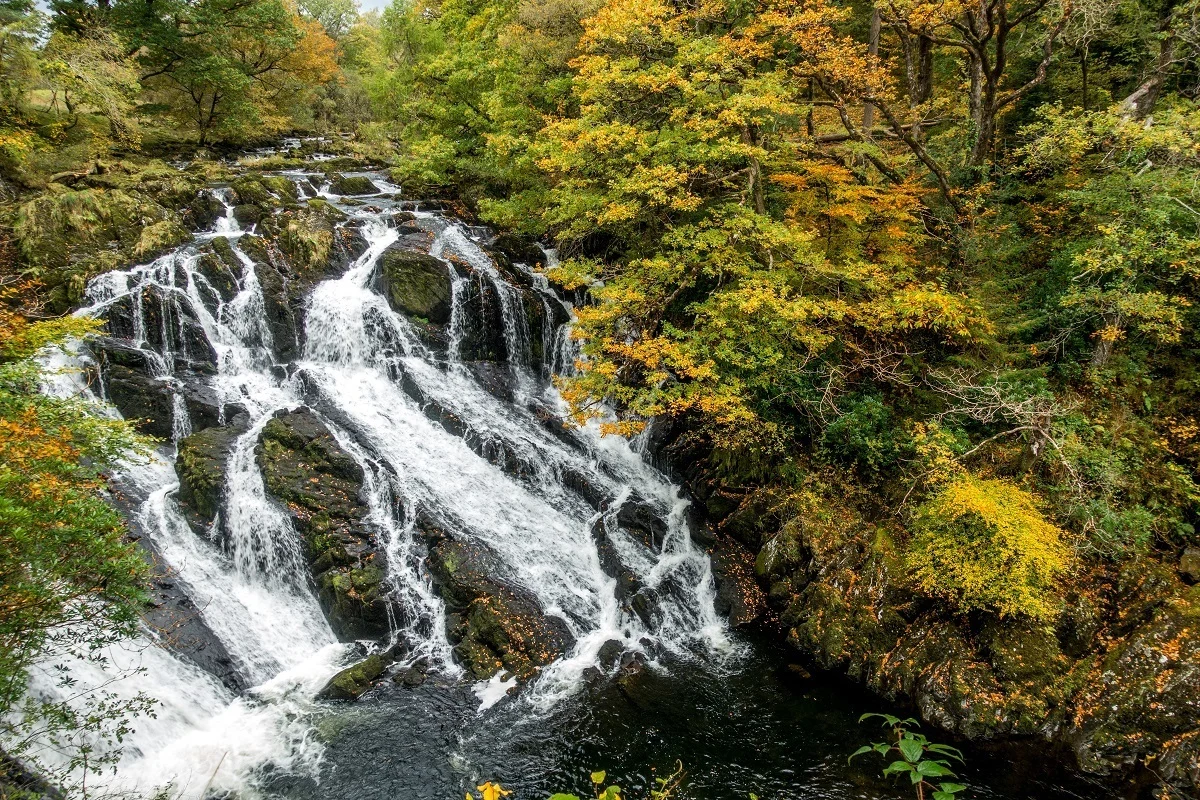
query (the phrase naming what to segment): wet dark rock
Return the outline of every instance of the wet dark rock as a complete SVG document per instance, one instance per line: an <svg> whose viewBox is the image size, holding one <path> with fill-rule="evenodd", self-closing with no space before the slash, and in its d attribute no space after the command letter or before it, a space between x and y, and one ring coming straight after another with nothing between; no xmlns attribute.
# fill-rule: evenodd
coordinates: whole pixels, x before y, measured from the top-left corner
<svg viewBox="0 0 1200 800"><path fill-rule="evenodd" d="M365 693L384 672L387 666L385 659L379 654L372 654L360 662L337 673L317 695L318 699L350 701L356 700Z"/></svg>
<svg viewBox="0 0 1200 800"><path fill-rule="evenodd" d="M716 610L727 617L731 625L737 627L750 624L767 613L766 596L756 582L754 570L754 555L742 545L728 537L721 537L710 551L710 556L716 589Z"/></svg>
<svg viewBox="0 0 1200 800"><path fill-rule="evenodd" d="M1143 760L1154 763L1160 781L1200 789L1200 665L1200 586L1193 586L1172 597L1157 608L1147 621L1122 640L1116 641L1089 673L1066 734L1080 765L1088 772L1106 774Z"/></svg>
<svg viewBox="0 0 1200 800"><path fill-rule="evenodd" d="M393 681L408 688L415 688L424 684L428 677L429 669L429 664L424 660L420 660L407 668L399 671L393 676Z"/></svg>
<svg viewBox="0 0 1200 800"><path fill-rule="evenodd" d="M379 637L388 631L384 557L375 544L373 533L362 521L367 509L360 497L363 486L363 469L339 446L323 422L310 409L280 413L264 426L255 454L268 492L287 507L300 533L317 587L319 600L336 634L344 640Z"/></svg>
<svg viewBox="0 0 1200 800"><path fill-rule="evenodd" d="M334 194L345 196L364 195L373 195L379 193L379 188L371 179L364 176L335 176L331 182L330 191Z"/></svg>
<svg viewBox="0 0 1200 800"><path fill-rule="evenodd" d="M68 792L60 786L54 785L35 771L0 749L0 798L7 800L66 800Z"/></svg>
<svg viewBox="0 0 1200 800"><path fill-rule="evenodd" d="M502 365L489 361L472 361L465 365L480 386L491 395L506 402L513 402L515 397L514 392L514 380L512 370L506 365Z"/></svg>
<svg viewBox="0 0 1200 800"><path fill-rule="evenodd" d="M379 278L381 287L391 306L398 312L421 318L435 324L444 324L450 320L452 288L451 278L446 264L439 259L424 253L406 250L393 245L382 254L379 263Z"/></svg>
<svg viewBox="0 0 1200 800"><path fill-rule="evenodd" d="M508 360L508 352L504 334L504 323L502 305L496 289L489 278L460 263L455 263L456 269L468 279L462 288L463 296L461 301L464 308L464 326L460 347L460 357L465 361L491 361L500 362Z"/></svg>
<svg viewBox="0 0 1200 800"><path fill-rule="evenodd" d="M209 428L184 438L179 442L176 469L179 479L178 500L190 511L201 527L205 527L213 521L220 510L228 463L237 440L248 428L248 420L243 416L239 416L228 426Z"/></svg>
<svg viewBox="0 0 1200 800"><path fill-rule="evenodd" d="M170 381L149 377L143 373L118 364L111 364L103 372L105 393L125 418L134 423L138 430L148 435L168 439L172 436L173 401Z"/></svg>
<svg viewBox="0 0 1200 800"><path fill-rule="evenodd" d="M299 334L301 319L300 310L291 303L292 286L285 273L272 263L269 254L260 260L258 252L253 257L256 263L255 269L263 295L265 316L277 357L285 362L298 357L300 350ZM244 237L242 246L245 252L247 240L253 245L258 237Z"/></svg>
<svg viewBox="0 0 1200 800"><path fill-rule="evenodd" d="M233 691L243 691L246 686L231 656L220 639L205 622L189 596L187 587L176 580L173 570L162 558L154 547L151 537L139 535L138 542L146 557L153 580L147 591L149 600L141 615L143 621L157 634L157 639L173 652L213 675ZM130 524L136 526L136 517L130 517ZM135 526L134 533L140 532Z"/></svg>
<svg viewBox="0 0 1200 800"><path fill-rule="evenodd" d="M182 217L183 223L193 231L204 231L211 230L218 219L225 215L225 207L210 191L202 191L197 193L196 197L183 211Z"/></svg>
<svg viewBox="0 0 1200 800"><path fill-rule="evenodd" d="M631 493L621 504L616 514L616 521L623 528L636 536L653 552L660 551L668 531L667 524L652 505L635 493Z"/></svg>
<svg viewBox="0 0 1200 800"><path fill-rule="evenodd" d="M558 618L546 616L530 593L501 579L502 566L495 555L481 545L440 538L431 545L428 567L441 594L456 615L448 623L450 640L455 643L454 652L476 679L487 679L506 668L523 681L533 677L539 669L568 650L575 643L566 624Z"/></svg>
<svg viewBox="0 0 1200 800"><path fill-rule="evenodd" d="M242 227L258 224L262 219L264 215L264 211L262 207L253 203L248 203L234 206L233 213L234 218Z"/></svg>
<svg viewBox="0 0 1200 800"><path fill-rule="evenodd" d="M564 486L576 492L594 509L598 511L602 510L609 497L608 491L595 483L589 475L582 471L570 467L566 467L562 469L561 478Z"/></svg>
<svg viewBox="0 0 1200 800"><path fill-rule="evenodd" d="M142 331L147 345L159 353L173 352L178 363L194 371L215 373L217 356L204 332L203 328L179 293L150 285L142 291L140 297L125 297L110 305L103 314L109 332L113 337L134 340L138 335L134 310L141 313Z"/></svg>
<svg viewBox="0 0 1200 800"><path fill-rule="evenodd" d="M197 272L203 277L203 281L199 282L201 296L210 312L214 312L219 303L233 300L240 288L237 279L237 274L214 252L203 252L197 263ZM209 287L213 291L206 296L205 286Z"/></svg>
<svg viewBox="0 0 1200 800"><path fill-rule="evenodd" d="M504 233L496 237L490 244L490 248L503 254L514 262L521 263L531 266L544 266L546 262L545 254L532 238L518 234Z"/></svg>
<svg viewBox="0 0 1200 800"><path fill-rule="evenodd" d="M582 449L583 445L575 432L559 414L543 405L530 403L529 409L542 427L568 446L578 449Z"/></svg>
<svg viewBox="0 0 1200 800"><path fill-rule="evenodd" d="M625 566L612 539L605 526L605 521L602 517L593 524L591 534L596 544L600 565L603 572L616 581L615 596L618 601L628 606L631 600L641 587L641 583L634 572Z"/></svg>
<svg viewBox="0 0 1200 800"><path fill-rule="evenodd" d="M625 650L623 643L620 640L610 639L602 645L597 654L597 659L604 670L611 670L618 665Z"/></svg>
<svg viewBox="0 0 1200 800"><path fill-rule="evenodd" d="M156 373L162 366L161 358L153 352L135 347L126 341L107 337L100 337L91 344L101 371L101 380L106 396L126 418L136 422L140 430L153 436L169 439L174 429L174 396L177 392L182 398L194 431L218 424L221 413L219 400L207 382L207 378L183 368L175 377L158 377Z"/></svg>
<svg viewBox="0 0 1200 800"><path fill-rule="evenodd" d="M1184 551L1179 563L1179 572L1186 581L1193 584L1200 583L1200 548L1196 547L1188 547Z"/></svg>

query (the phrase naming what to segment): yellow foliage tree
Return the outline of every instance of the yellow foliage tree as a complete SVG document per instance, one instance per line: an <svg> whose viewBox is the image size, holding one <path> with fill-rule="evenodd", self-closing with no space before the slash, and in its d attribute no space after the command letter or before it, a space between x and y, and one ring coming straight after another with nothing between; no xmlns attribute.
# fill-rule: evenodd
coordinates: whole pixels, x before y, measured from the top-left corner
<svg viewBox="0 0 1200 800"><path fill-rule="evenodd" d="M1019 615L1044 622L1055 618L1059 608L1055 583L1071 567L1072 555L1063 531L1043 517L1032 494L1008 481L967 475L952 482L919 509L907 555L908 565L919 586L928 594L954 602L961 611L988 610L1003 616Z"/></svg>

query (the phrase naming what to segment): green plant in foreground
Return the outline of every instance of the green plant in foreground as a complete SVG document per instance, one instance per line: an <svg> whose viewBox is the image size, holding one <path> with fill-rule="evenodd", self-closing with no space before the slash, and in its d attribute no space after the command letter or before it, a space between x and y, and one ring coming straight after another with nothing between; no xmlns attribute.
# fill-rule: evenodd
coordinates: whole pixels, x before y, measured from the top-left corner
<svg viewBox="0 0 1200 800"><path fill-rule="evenodd" d="M848 760L866 753L875 752L886 758L894 751L901 757L889 763L883 770L883 776L907 774L915 787L918 800L925 800L928 791L932 800L954 800L957 793L967 788L964 784L949 782L932 783L929 779L950 778L958 777L950 768L948 758L963 762L961 751L947 745L930 742L924 735L908 730L909 726L920 725L915 719L902 719L888 714L868 713L859 718L859 722L872 718L881 718L883 726L891 729L893 741L872 743L861 747L852 754Z"/></svg>

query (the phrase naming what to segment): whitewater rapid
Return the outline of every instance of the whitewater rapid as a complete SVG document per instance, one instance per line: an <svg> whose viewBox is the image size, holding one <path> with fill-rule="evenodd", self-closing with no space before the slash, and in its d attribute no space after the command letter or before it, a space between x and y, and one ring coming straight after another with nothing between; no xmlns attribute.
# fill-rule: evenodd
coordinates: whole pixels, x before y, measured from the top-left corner
<svg viewBox="0 0 1200 800"><path fill-rule="evenodd" d="M565 405L547 377L572 370L578 354L567 325L551 327L553 302L572 310L525 264L547 313L541 345L545 363L535 363L520 290L507 281L480 243L486 234L440 214L417 212L416 224L433 236L429 253L445 260L453 289L447 353L433 353L409 319L393 310L375 286L378 258L399 238L392 218L400 188L370 173L384 194L369 206L345 203L325 185L318 193L348 214L368 246L341 276L318 284L305 303L302 353L293 363L278 364L255 262L237 245L242 236L227 190L213 190L226 209L211 231L151 263L99 276L89 285L82 314L104 317L117 303L133 300L133 345L148 354L156 376L175 381L182 354L152 343L176 340L165 327L186 315L197 320L216 357L216 374L207 381L225 409L244 412L249 425L232 446L220 516L208 531L197 531L178 504L173 446L194 429L180 391L173 398L172 441L147 463L127 463L115 480L137 502L131 517L229 654L248 690L237 692L165 646L153 630L110 651L107 664L70 661L71 698L86 697L89 688L130 699L143 692L157 702L155 715L137 718L114 771L100 778L106 790L147 794L167 785L174 799L224 792L253 797L265 773L319 777L323 750L313 722L331 708L315 696L332 675L361 656L362 647L337 640L314 595L298 536L286 511L268 496L254 453L262 428L278 411L311 407L363 471L366 519L386 554L392 623L388 640L365 645L379 650L402 641L407 653L399 666L422 660L447 678L464 679L446 635L446 608L432 586L416 530L418 517L434 520L456 538L483 544L498 557L503 578L534 596L545 615L563 620L576 644L513 699L537 716L580 689L585 669L601 667L598 652L611 639L658 667L666 656L722 659L739 651L714 607L714 584L708 559L692 542L681 492L630 443L587 426L568 439L549 432L533 412L537 405L563 415ZM464 261L493 288L500 302L514 403L486 392L459 357L470 288L449 260ZM615 580L602 569L593 529L601 525L625 567L660 598L655 614L643 619L618 603ZM198 268L198 245L224 235L242 266L236 294L226 302ZM655 551L621 528L615 513L626 498L636 498L660 519L667 534ZM47 391L88 394L79 376L91 357L84 347L72 358L54 360ZM31 675L30 693L52 701L68 699L50 660ZM429 418L406 384L462 421L466 433L457 436ZM151 288L165 299L161 335L147 329L141 299ZM610 501L598 512L567 484L567 475L581 475ZM475 686L482 712L503 699L510 686L498 678ZM303 198L314 173L291 171ZM49 765L62 758L49 746L38 754Z"/></svg>

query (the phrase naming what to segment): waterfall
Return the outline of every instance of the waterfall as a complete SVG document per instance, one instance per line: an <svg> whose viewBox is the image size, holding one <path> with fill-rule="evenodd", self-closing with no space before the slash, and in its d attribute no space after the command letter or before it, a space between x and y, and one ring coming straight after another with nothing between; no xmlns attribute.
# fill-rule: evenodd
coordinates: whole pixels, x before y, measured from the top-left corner
<svg viewBox="0 0 1200 800"><path fill-rule="evenodd" d="M314 697L331 675L354 658L355 645L338 642L313 592L299 535L288 513L268 492L255 454L261 433L276 413L308 406L317 414L339 445L362 470L364 518L386 559L391 634L378 648L403 643L405 664L423 660L450 679L463 677L447 638L446 607L430 582L418 521L431 520L457 540L477 543L496 555L501 578L535 598L544 616L562 621L575 643L521 691L520 700L536 715L577 691L608 641L655 664L675 658L724 657L738 651L714 606L713 578L707 556L692 543L681 492L623 439L601 436L596 425L568 434L546 428L545 413L562 415L565 403L545 377L572 370L578 354L567 325L553 327L555 306L572 311L527 264L542 312L542 365L533 364L526 290L509 282L466 225L436 213L419 212L416 223L430 234L429 254L447 260L451 307L444 356L428 343L412 320L394 311L376 287L377 261L399 236L388 222L397 188L371 173L385 194L368 207L344 203L324 184L318 193L350 216L367 245L341 276L318 282L304 303L301 355L290 363L278 363L263 284L254 261L239 247L243 237L228 190L213 190L225 210L208 233L149 264L101 275L90 283L83 314L101 316L131 304L132 344L171 388L173 443L147 464L126 464L116 481L142 500L131 518L181 584L204 622L225 648L249 690L241 695L165 647L152 630L110 655L114 669L139 664L145 672L112 685L146 692L161 703L157 718L141 720L114 775L105 779L112 790L141 791L170 782L173 797L200 797L204 790L250 792L264 772L317 776L322 749L310 723L322 704ZM220 514L202 530L179 505L174 448L199 425L189 418L185 392L198 379L184 369L185 323L195 325L215 356L216 373L203 380L219 401L219 422L242 424L229 452ZM458 258L493 289L499 301L515 403L485 390L460 357L472 286L449 262ZM201 269L200 245L224 236L241 267L228 300ZM640 614L621 601L596 544L601 534L653 603ZM624 528L619 511L635 501L657 520L649 546ZM74 662L70 673L85 686L102 686L114 676ZM146 298L163 298L159 332L147 331ZM508 686L499 679L477 689L485 707L500 699ZM461 430L451 431L425 413L434 404L460 422ZM47 671L31 679L31 692L57 697ZM569 475L603 499L598 508L567 481ZM48 391L79 391L52 374ZM306 197L310 173L289 172Z"/></svg>

